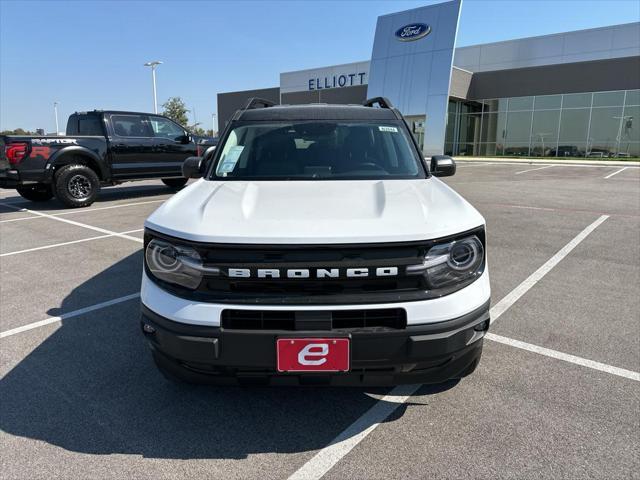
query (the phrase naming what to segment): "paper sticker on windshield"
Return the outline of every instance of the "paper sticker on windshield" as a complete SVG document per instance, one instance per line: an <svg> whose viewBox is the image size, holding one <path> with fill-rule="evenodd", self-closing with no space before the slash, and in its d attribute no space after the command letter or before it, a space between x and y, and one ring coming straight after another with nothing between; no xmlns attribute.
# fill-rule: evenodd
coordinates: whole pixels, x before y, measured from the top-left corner
<svg viewBox="0 0 640 480"><path fill-rule="evenodd" d="M229 150L222 160L217 170L217 174L224 174L232 172L234 169L245 146L233 146Z"/></svg>
<svg viewBox="0 0 640 480"><path fill-rule="evenodd" d="M379 126L379 131L383 132L387 132L398 133L398 129L396 127L386 126Z"/></svg>

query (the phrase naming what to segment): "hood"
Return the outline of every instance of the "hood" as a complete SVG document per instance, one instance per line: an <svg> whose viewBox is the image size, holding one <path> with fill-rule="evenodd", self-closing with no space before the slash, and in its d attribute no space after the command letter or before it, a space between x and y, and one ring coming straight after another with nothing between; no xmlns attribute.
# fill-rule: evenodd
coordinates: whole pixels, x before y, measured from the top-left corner
<svg viewBox="0 0 640 480"><path fill-rule="evenodd" d="M145 226L156 231L187 240L216 243L271 244L378 243L425 240L455 234L484 224L484 218L459 195L436 177L417 180L298 181L210 181L202 179L179 192L162 205L147 219Z"/></svg>

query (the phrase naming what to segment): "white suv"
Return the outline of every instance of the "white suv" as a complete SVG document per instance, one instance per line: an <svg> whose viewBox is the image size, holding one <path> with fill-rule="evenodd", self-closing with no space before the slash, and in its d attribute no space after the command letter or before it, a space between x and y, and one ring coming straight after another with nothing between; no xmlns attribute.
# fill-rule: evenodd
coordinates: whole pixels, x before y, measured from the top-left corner
<svg viewBox="0 0 640 480"><path fill-rule="evenodd" d="M485 220L474 208L436 177L455 174L455 163L450 157L436 156L427 165L401 114L384 98L375 98L361 106L333 105L275 106L264 100L252 99L227 125L216 152L208 160L192 156L183 166L184 177L203 177L175 195L149 217L145 224L145 260L142 287L142 328L159 369L168 377L192 382L336 385L390 385L402 383L437 383L471 374L480 360L483 338L489 326L490 285L486 257Z"/></svg>

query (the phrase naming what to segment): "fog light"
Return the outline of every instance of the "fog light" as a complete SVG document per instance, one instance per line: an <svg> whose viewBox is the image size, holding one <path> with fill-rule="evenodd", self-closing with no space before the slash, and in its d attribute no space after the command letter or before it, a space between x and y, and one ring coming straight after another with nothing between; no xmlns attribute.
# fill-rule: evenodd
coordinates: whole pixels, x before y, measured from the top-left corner
<svg viewBox="0 0 640 480"><path fill-rule="evenodd" d="M152 334L156 331L154 327L148 324L143 324L143 329L144 333L147 333Z"/></svg>

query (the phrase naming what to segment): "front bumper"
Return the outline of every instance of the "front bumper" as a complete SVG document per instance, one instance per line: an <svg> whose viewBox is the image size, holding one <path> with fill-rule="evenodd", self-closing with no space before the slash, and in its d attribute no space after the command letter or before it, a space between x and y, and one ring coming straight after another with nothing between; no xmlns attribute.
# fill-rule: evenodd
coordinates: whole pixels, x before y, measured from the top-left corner
<svg viewBox="0 0 640 480"><path fill-rule="evenodd" d="M393 385L405 383L439 383L455 378L459 378L475 368L480 358L484 336L489 326L489 301L470 313L454 319L424 325L410 325L403 329L360 329L296 331L260 330L230 330L219 327L192 325L176 322L160 316L143 305L141 322L143 330L156 359L162 368L182 378L195 383L238 383L286 385L347 385L364 386ZM299 374L285 374L276 372L276 338L325 337L349 337L351 341L351 372L335 374L315 373Z"/></svg>

